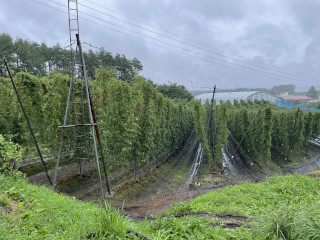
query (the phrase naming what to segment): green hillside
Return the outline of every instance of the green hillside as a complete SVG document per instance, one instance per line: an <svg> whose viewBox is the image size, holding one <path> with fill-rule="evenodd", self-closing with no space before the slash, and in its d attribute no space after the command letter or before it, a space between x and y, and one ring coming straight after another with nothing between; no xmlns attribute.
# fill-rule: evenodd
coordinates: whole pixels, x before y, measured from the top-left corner
<svg viewBox="0 0 320 240"><path fill-rule="evenodd" d="M143 236L147 236L151 239L320 239L320 217L319 212L320 180L298 175L272 177L261 183L232 186L202 195L191 201L173 205L165 214L150 222L146 220L139 223L133 222L111 207L100 207L92 203L85 203L77 200L54 192L49 189L29 184L18 173L11 176L1 174L0 179L0 239L91 239L143 239Z"/></svg>

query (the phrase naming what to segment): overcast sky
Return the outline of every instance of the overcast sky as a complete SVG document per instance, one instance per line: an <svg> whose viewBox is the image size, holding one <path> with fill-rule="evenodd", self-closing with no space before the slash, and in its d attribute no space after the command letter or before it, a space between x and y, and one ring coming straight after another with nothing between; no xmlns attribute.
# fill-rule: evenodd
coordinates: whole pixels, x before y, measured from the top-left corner
<svg viewBox="0 0 320 240"><path fill-rule="evenodd" d="M157 83L176 83L185 85L190 90L201 90L215 85L219 88L252 87L270 87L274 85L293 83L300 89L306 90L312 85L320 89L320 46L320 0L197 0L89 0L101 6L93 5L87 0L79 0L80 32L81 40L114 53L124 54L130 58L137 57L145 67L141 74ZM8 33L15 38L19 37L40 43L68 45L69 34L67 9L53 2L67 5L67 0L0 0L0 32ZM54 8L39 4L44 3Z"/></svg>

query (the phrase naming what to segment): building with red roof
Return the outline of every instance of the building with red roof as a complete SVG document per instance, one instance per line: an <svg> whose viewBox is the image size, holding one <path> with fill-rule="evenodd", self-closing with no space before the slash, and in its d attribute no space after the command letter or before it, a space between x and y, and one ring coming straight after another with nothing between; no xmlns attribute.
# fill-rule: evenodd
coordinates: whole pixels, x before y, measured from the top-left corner
<svg viewBox="0 0 320 240"><path fill-rule="evenodd" d="M302 96L286 95L280 95L279 98L283 99L281 100L286 100L301 101L308 101L315 100L314 98L307 96Z"/></svg>

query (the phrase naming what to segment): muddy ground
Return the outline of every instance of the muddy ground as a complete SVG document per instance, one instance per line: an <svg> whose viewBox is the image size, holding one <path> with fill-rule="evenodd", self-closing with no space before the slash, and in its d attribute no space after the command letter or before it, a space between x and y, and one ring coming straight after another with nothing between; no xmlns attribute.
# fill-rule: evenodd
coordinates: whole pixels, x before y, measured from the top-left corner
<svg viewBox="0 0 320 240"><path fill-rule="evenodd" d="M198 143L192 136L179 154L166 163L155 169L149 174L141 178L139 182L129 184L118 190L110 200L113 205L119 208L123 206L124 213L138 221L147 218L151 219L159 215L170 207L173 202L180 202L195 198L197 196L224 187L231 185L237 185L246 182L258 182L273 175L288 174L297 173L302 174L306 174L320 167L320 153L317 148L312 150L308 157L299 158L300 163L290 163L294 166L286 167L278 163L280 162L269 164L265 162L263 167L253 164L249 169L245 162L237 161L231 159L227 159L226 169L222 172L223 166L217 168L216 173L212 173L210 164L206 162L202 165L200 178L198 183L198 176L195 176L190 184L186 185L188 182L188 178Z"/></svg>
<svg viewBox="0 0 320 240"><path fill-rule="evenodd" d="M151 219L159 215L170 207L173 202L179 202L194 198L199 195L211 191L227 186L240 184L244 182L258 182L272 175L299 173L300 174L306 174L319 168L320 166L320 153L318 148L311 148L308 155L301 154L295 158L291 163L287 163L275 153L272 153L272 162L259 162L258 164L252 163L248 166L247 162L242 160L240 154L233 159L225 152L225 157L222 166L216 168L216 173L212 173L212 168L208 162L204 162L200 170L201 174L198 181L198 176L196 176L190 181L190 173L198 145L196 134L193 132L182 148L173 156L169 154L160 161L156 160L149 166L143 170L135 181L132 172L132 166L122 168L110 174L109 178L112 188L112 195L106 198L112 205L118 208L123 208L124 213L133 219L139 221L147 218ZM100 183L94 165L90 164L84 166L86 173L82 175L77 175L77 166L61 166L61 180L58 185L58 191L66 193L69 195L85 201L96 201L101 198ZM31 182L44 185L46 180L42 172L29 176ZM68 174L73 177L67 177ZM121 177L125 179L120 181Z"/></svg>

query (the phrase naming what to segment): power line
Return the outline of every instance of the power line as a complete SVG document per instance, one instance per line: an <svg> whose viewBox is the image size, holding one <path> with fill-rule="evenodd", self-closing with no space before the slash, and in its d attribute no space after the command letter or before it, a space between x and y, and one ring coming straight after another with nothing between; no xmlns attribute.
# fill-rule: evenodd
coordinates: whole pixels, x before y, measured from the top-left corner
<svg viewBox="0 0 320 240"><path fill-rule="evenodd" d="M181 47L176 45L165 42L149 36L147 35L141 34L119 25L112 23L100 18L98 18L89 14L82 12L83 14L99 20L116 26L122 28L127 29L125 30L133 32L136 34L144 36L168 45L172 46L176 48L179 48L185 51L211 59L213 59L217 61L221 61L230 65L225 65L220 63L214 62L207 59L203 59L203 60L226 67L253 74L254 73L260 73L260 76L267 77L264 75L270 75L275 77L288 79L292 81L305 83L314 84L314 82L302 81L302 80L290 78L267 72L261 71L256 69L250 68L232 63L218 59L187 49ZM100 26L106 28L107 28L120 33L125 34L131 37L162 47L170 50L171 51L175 51L171 49L159 44L152 42L147 41L144 39L138 38L127 33L122 32L116 29L111 28L107 27L106 26L88 19L84 18L82 18L82 19ZM35 0L30 0L39 3L46 6L65 13L65 11L51 7L50 5L44 4ZM49 0L50 1L55 3L64 7L66 7L65 5ZM184 54L188 56L193 56L191 55L179 52L177 53L182 54ZM247 71L242 68L245 68L250 70L251 71ZM233 65L237 67L228 66Z"/></svg>
<svg viewBox="0 0 320 240"><path fill-rule="evenodd" d="M193 84L198 84L197 88L202 88L209 89L209 90L213 88L205 86L204 85L201 87L198 85L200 84L193 81L185 79L181 77L164 71L157 69L154 68L149 66L144 65L144 67L148 68L155 71L160 72L164 74L168 75L172 77L178 78L178 79L190 82ZM61 12L66 13L68 12L59 9L52 7L51 6L40 2L36 0L30 0L36 2L43 5L54 9ZM83 41L80 43L82 43L98 50L104 50L103 48L95 46L89 43ZM87 19L83 19L90 22L95 23ZM193 85L192 87L194 87Z"/></svg>
<svg viewBox="0 0 320 240"><path fill-rule="evenodd" d="M190 82L192 84L196 84L198 85L197 88L214 89L211 87L209 87L198 83L181 77L174 74L163 71L159 69L144 65L143 66L154 71L156 71L167 75L172 77L177 78L183 81Z"/></svg>
<svg viewBox="0 0 320 240"><path fill-rule="evenodd" d="M212 87L206 86L197 82L181 77L172 73L167 72L154 67L153 67L143 64L143 68L147 68L154 71L159 72L172 77L175 78L179 79L185 82L189 82L192 84L198 85L196 87L199 88L211 90L214 88ZM90 43L84 42L80 42L91 47L98 50L103 51L104 51L104 48L102 47L98 47ZM184 86L189 87L194 87L196 86L189 86L184 84ZM179 83L175 81L175 83L176 83L178 84ZM217 89L219 89L218 87ZM232 94L231 92L230 94Z"/></svg>
<svg viewBox="0 0 320 240"><path fill-rule="evenodd" d="M290 75L288 76L304 77L312 80L317 80L318 82L318 76L317 79L316 79L311 75L290 70L286 70L279 67L267 65L268 64L263 64L263 65L256 63L249 59L237 55L229 54L234 56L236 57L233 57L227 56L225 51L218 49L218 50L223 53L219 53L205 49L199 47L189 43L183 42L185 41L178 40L168 36L154 31L130 22L117 17L106 13L91 7L78 3L82 6L110 17L121 21L136 27L150 32L177 42L208 52L217 55L247 64L261 68L266 68L280 73ZM116 11L104 7L100 5L87 0L86 1L101 8L118 13L120 15L122 15L122 14ZM189 41L205 47L208 47L201 43L185 38L183 38ZM146 24L147 25L151 27L160 31L168 33L172 35L176 36L176 35L166 31L160 30L150 25ZM134 20L133 18L123 15L128 18ZM177 36L180 38L182 38L182 37ZM209 47L207 48L211 48L213 47ZM214 48L212 49L216 49L218 48ZM221 54L224 53L226 54Z"/></svg>
<svg viewBox="0 0 320 240"><path fill-rule="evenodd" d="M114 26L119 27L126 30L139 35L149 38L162 43L173 47L178 48L184 51L187 51L191 53L217 61L234 66L247 69L253 71L268 75L275 77L277 77L286 78L286 79L299 81L300 80L290 77L283 76L270 72L263 71L246 66L241 65L230 62L207 55L198 52L170 43L163 41L145 34L140 33L130 29L114 23L110 22L106 20L89 14L82 11L78 11L81 13L88 16L107 23ZM62 6L65 6L52 0L48 0ZM314 80L318 81L318 79L311 79ZM202 51L204 49L198 48ZM306 82L308 81L304 81L302 82ZM96 10L96 11L100 12L97 10ZM300 76L295 76L298 77Z"/></svg>
<svg viewBox="0 0 320 240"><path fill-rule="evenodd" d="M195 84L191 86L190 85L186 85L184 84L185 87L197 88L211 90L214 88L212 87L206 86L197 82L181 77L172 73L167 72L154 67L149 66L144 64L143 67L143 68L147 68L154 71L162 73L171 77L179 79L185 82L190 82L191 84ZM82 43L100 51L104 51L104 48L102 47L98 47L90 43L84 42L80 42ZM235 96L240 96L235 92L224 92L227 94ZM179 84L178 82L174 81L174 83ZM168 81L169 83L171 82L169 81ZM218 87L217 89L219 89Z"/></svg>
<svg viewBox="0 0 320 240"><path fill-rule="evenodd" d="M153 37L143 34L137 32L122 26L113 23L100 18L86 13L81 11L78 11L81 13L88 16L107 23L134 33L151 39L170 46L181 49L181 50L207 58L216 61L224 63L220 64L216 62L206 60L209 62L223 66L227 66L223 64L226 64L234 66L236 67L231 67L231 68L239 70L243 70L243 68L248 70L262 74L267 75L274 77L283 78L293 81L299 81L304 83L307 82L313 84L314 84L314 82L306 81L302 81L301 79L297 79L290 77L283 76L269 72L263 71L256 69L250 67L244 66L223 60L212 57L183 47L163 41ZM163 47L165 47L164 46L156 44L157 45ZM156 43L150 42L148 42L154 44ZM117 30L117 31L122 33L122 32ZM48 0L51 1L53 0Z"/></svg>
<svg viewBox="0 0 320 240"><path fill-rule="evenodd" d="M207 86L206 86L202 84L196 83L198 82L192 81L190 80L179 76L172 73L167 72L156 68L154 67L148 66L144 64L143 67L143 68L147 68L154 71L159 72L172 77L175 78L179 79L186 82L190 82L192 84L196 84L198 89L199 88L212 89L214 88ZM102 47L98 47L90 43L84 42L82 40L81 44L82 43L89 46L93 48L101 51L105 49ZM194 86L187 86L190 87L196 87ZM177 83L176 81L175 83Z"/></svg>

